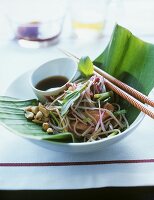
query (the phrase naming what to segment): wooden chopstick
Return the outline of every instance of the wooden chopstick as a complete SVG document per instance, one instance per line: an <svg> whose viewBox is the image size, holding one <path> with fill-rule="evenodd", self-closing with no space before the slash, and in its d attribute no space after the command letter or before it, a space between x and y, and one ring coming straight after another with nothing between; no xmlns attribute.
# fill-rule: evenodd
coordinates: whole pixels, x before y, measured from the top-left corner
<svg viewBox="0 0 154 200"><path fill-rule="evenodd" d="M154 113L148 109L145 105L138 100L136 99L132 96L121 89L106 79L105 80L105 85L113 91L124 99L126 100L135 107L143 112L149 116L154 119Z"/></svg>
<svg viewBox="0 0 154 200"><path fill-rule="evenodd" d="M151 111L143 104L144 103L146 103L149 105L154 106L154 101L150 100L147 96L143 94L131 87L124 83L112 76L95 66L94 65L95 74L103 76L105 81L105 85L116 93L120 96L126 100L135 107L149 116L154 119L154 113ZM70 56L78 61L79 61L79 58L75 56L71 53L67 51L60 48L59 48L64 54L70 57ZM141 100L143 103L141 103L139 100ZM129 95L131 94L135 96L133 96ZM115 83L116 85L112 84ZM138 100L136 98L140 99ZM120 87L122 88L119 88ZM122 90L123 89L125 90Z"/></svg>

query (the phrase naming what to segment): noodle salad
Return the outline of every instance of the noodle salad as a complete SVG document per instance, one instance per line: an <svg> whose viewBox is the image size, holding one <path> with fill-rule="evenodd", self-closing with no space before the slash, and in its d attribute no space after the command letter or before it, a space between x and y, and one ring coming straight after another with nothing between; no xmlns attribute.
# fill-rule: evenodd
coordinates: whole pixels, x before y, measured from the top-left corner
<svg viewBox="0 0 154 200"><path fill-rule="evenodd" d="M114 92L109 90L105 86L103 77L99 75L95 75L93 72L93 67L92 63L89 59L89 57L80 60L79 65L79 69L81 73L81 77L75 81L67 84L67 89L60 94L56 96L50 96L45 104L39 102L37 106L29 106L25 108L25 114L26 118L33 121L33 122L41 125L43 130L49 134L57 134L67 132L71 132L74 136L79 142L90 142L103 139L103 138L112 137L120 133L129 127L128 121L125 116L126 110L121 108L119 104L115 100L115 96Z"/></svg>

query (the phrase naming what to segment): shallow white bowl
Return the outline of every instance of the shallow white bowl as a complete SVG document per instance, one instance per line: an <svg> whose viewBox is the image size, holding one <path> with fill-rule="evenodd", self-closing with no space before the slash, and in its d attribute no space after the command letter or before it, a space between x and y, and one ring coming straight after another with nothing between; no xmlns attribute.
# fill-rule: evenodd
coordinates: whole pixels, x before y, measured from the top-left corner
<svg viewBox="0 0 154 200"><path fill-rule="evenodd" d="M29 141L34 143L34 144L42 146L42 147L57 151L66 152L90 152L99 150L114 144L115 143L121 140L128 135L134 132L136 128L145 116L143 113L140 113L136 120L134 121L128 129L123 132L122 133L110 138L106 138L102 140L89 143L63 143L51 142L43 140L37 140L27 137L24 138L29 140ZM27 82L31 72L26 72L28 73L23 74L14 81L7 90L5 94L5 95L15 97L21 99L25 99L36 98L36 97L33 92L32 89L29 84L26 84L29 82ZM23 90L24 87L24 92Z"/></svg>

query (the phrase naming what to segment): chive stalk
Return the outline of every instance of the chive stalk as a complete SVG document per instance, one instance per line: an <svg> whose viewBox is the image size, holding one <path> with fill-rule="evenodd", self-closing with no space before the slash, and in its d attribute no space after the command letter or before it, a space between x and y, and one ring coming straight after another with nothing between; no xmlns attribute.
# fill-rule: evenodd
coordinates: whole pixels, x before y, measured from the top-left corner
<svg viewBox="0 0 154 200"><path fill-rule="evenodd" d="M118 134L118 131L115 131L111 133L108 137L112 137Z"/></svg>
<svg viewBox="0 0 154 200"><path fill-rule="evenodd" d="M95 94L94 97L95 98L100 100L104 100L108 98L113 96L113 91L108 91L110 92L99 93L101 94Z"/></svg>
<svg viewBox="0 0 154 200"><path fill-rule="evenodd" d="M54 114L54 113L50 111L50 115L54 121L55 121L58 126L60 126L60 124L58 120Z"/></svg>
<svg viewBox="0 0 154 200"><path fill-rule="evenodd" d="M125 114L127 111L124 109L116 111L113 113L116 117L118 115Z"/></svg>

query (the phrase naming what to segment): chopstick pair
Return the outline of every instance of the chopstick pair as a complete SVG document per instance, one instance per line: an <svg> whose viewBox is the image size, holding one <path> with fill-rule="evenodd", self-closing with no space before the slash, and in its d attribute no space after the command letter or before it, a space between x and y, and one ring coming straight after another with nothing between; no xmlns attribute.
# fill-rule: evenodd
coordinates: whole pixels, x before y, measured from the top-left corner
<svg viewBox="0 0 154 200"><path fill-rule="evenodd" d="M147 108L143 103L145 103L153 107L154 107L154 101L151 100L145 95L133 88L124 83L112 76L106 72L102 70L95 66L94 67L95 74L98 74L104 77L104 81L106 86L124 99L126 100L135 107L152 118L154 119L154 113ZM79 60L80 59L71 53L67 51L60 48L58 49L64 53L64 54L77 60L78 62ZM134 96L131 96L132 95ZM138 99L140 100L137 100Z"/></svg>

